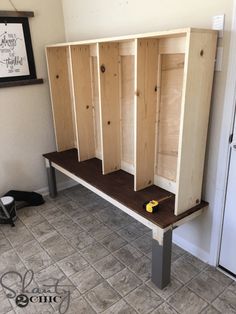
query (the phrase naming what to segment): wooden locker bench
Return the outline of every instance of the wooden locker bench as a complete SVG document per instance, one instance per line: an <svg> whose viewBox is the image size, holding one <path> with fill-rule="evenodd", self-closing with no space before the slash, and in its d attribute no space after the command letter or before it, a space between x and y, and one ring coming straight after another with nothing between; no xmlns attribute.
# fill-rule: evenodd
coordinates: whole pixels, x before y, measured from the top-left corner
<svg viewBox="0 0 236 314"><path fill-rule="evenodd" d="M175 195L157 186L151 186L136 192L133 189L133 176L122 170L117 171L104 176L102 173L102 162L96 158L91 159L79 163L76 148L61 152L54 152L43 155L45 159L46 163L50 196L56 198L57 192L55 174L55 169L61 172L100 196L129 215L152 230L152 281L158 288L162 289L170 283L171 266L172 230L200 215L204 209L208 208L208 203L202 201L194 207L177 216L174 215L175 199ZM143 203L148 200L155 199L160 199L170 195L174 196L160 203L158 212L153 214L147 213L142 207Z"/></svg>
<svg viewBox="0 0 236 314"><path fill-rule="evenodd" d="M56 195L55 168L107 200L151 229L153 234L152 281L160 288L164 288L170 280L172 230L185 222L195 218L209 205L201 200L202 184L213 79L217 39L217 32L213 30L189 28L143 34L63 43L46 46L46 55L57 152L44 155L47 163L50 193L52 197ZM167 196L172 196L160 204L158 212L154 214L146 213L142 207L144 202L153 199L161 199Z"/></svg>

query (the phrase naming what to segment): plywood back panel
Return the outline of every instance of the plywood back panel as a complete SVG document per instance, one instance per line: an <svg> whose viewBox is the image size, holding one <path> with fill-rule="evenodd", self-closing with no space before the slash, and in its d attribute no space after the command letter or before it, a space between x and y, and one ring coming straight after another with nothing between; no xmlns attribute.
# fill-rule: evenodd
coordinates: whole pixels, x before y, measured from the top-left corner
<svg viewBox="0 0 236 314"><path fill-rule="evenodd" d="M97 57L98 52L97 49L97 44L91 44L90 46L89 44L90 50L90 56L93 57Z"/></svg>
<svg viewBox="0 0 236 314"><path fill-rule="evenodd" d="M120 98L119 75L119 43L110 42L112 43L105 43L99 44L99 69L100 97L100 113L101 119L102 141L103 175L120 169L121 165L121 153L120 146L121 142L120 135Z"/></svg>
<svg viewBox="0 0 236 314"><path fill-rule="evenodd" d="M181 106L180 134L179 149L179 154L177 170L177 184L175 210L176 215L180 214L188 209L201 202L201 194L204 162L209 115L215 56L217 35L216 33L200 33L195 32L188 35L188 53L185 60L185 65L183 92L184 97Z"/></svg>
<svg viewBox="0 0 236 314"><path fill-rule="evenodd" d="M97 158L102 159L101 136L101 132L100 115L100 107L99 94L99 90L98 85L99 87L98 76L98 62L97 57L91 57L91 68L92 88L92 93L93 113L94 132L95 142L95 154Z"/></svg>
<svg viewBox="0 0 236 314"><path fill-rule="evenodd" d="M184 54L164 54L160 56L160 87L159 91L160 93L159 104L157 136L157 145L156 162L155 173L160 176L172 181L176 181L177 163L179 139L179 134L180 116L182 97L184 63Z"/></svg>
<svg viewBox="0 0 236 314"><path fill-rule="evenodd" d="M134 56L121 56L121 64L120 68L121 68L120 74L121 80L120 78L121 84L121 153L122 169L127 171L132 172L134 165L134 100L135 96L134 89Z"/></svg>
<svg viewBox="0 0 236 314"><path fill-rule="evenodd" d="M74 118L72 108L72 102L70 88L70 84L68 62L68 47L56 47L54 48L47 48L47 55L48 71L50 83L51 98L53 111L54 125L56 138L57 150L60 151L66 150L75 147L75 136L73 126L73 120Z"/></svg>
<svg viewBox="0 0 236 314"><path fill-rule="evenodd" d="M94 133L93 114L92 91L92 80L90 68L90 49L89 45L82 45L78 46L72 46L71 49L72 74L73 78L74 96L74 106L76 119L77 133L77 138L78 142L77 144L79 156L79 161L83 161L95 157L95 148Z"/></svg>
<svg viewBox="0 0 236 314"><path fill-rule="evenodd" d="M119 43L119 55L121 56L125 56L134 55L135 53L135 41L133 40L129 41L123 41Z"/></svg>
<svg viewBox="0 0 236 314"><path fill-rule="evenodd" d="M153 184L154 180L154 166L155 144L155 120L157 96L156 90L157 80L158 50L158 41L155 39L138 39L137 42L136 69L136 97L135 120L136 120L135 133L135 191L142 189Z"/></svg>
<svg viewBox="0 0 236 314"><path fill-rule="evenodd" d="M159 40L159 53L162 54L168 54L185 53L186 51L186 36L183 36L179 37L171 37L163 38Z"/></svg>

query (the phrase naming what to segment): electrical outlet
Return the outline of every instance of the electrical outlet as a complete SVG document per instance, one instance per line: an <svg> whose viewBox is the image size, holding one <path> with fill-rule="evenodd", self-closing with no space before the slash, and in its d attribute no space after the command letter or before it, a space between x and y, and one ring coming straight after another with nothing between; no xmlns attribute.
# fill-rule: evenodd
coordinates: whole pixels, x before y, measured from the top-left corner
<svg viewBox="0 0 236 314"><path fill-rule="evenodd" d="M218 31L218 36L219 38L223 38L224 25L225 21L225 15L223 14L221 15L213 16L212 21L212 29L214 30L218 30L219 32Z"/></svg>

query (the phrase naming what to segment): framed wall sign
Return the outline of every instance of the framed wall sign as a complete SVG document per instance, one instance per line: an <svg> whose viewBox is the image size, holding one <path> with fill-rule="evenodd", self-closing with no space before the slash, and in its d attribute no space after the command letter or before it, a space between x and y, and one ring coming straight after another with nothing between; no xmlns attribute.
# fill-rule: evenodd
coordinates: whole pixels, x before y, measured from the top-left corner
<svg viewBox="0 0 236 314"><path fill-rule="evenodd" d="M36 72L31 39L28 18L26 17L0 17L0 82L7 82L25 80L36 79Z"/></svg>

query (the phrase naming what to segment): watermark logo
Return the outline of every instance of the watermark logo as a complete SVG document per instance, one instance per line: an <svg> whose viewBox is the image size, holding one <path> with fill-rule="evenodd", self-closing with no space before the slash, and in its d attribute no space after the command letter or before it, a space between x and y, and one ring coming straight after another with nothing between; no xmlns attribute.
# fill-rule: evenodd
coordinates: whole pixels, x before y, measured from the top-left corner
<svg viewBox="0 0 236 314"><path fill-rule="evenodd" d="M15 299L16 305L19 307L26 307L29 303L29 299L26 295L20 294L21 295L17 295L17 297Z"/></svg>
<svg viewBox="0 0 236 314"><path fill-rule="evenodd" d="M37 304L53 304L53 303L58 305L58 310L60 314L65 314L69 308L70 302L70 292L69 287L74 287L67 285L59 285L60 279L47 278L49 279L46 281L52 280L54 283L50 284L43 283L41 287L34 287L28 288L33 281L34 277L34 273L32 270L28 270L23 276L18 272L14 271L10 271L5 273L1 276L0 281L1 286L5 289L7 298L14 299L17 306L21 308L27 307L30 303ZM16 282L19 286L19 289L13 289L12 285L6 284L6 279L10 276L16 280L15 284Z"/></svg>

